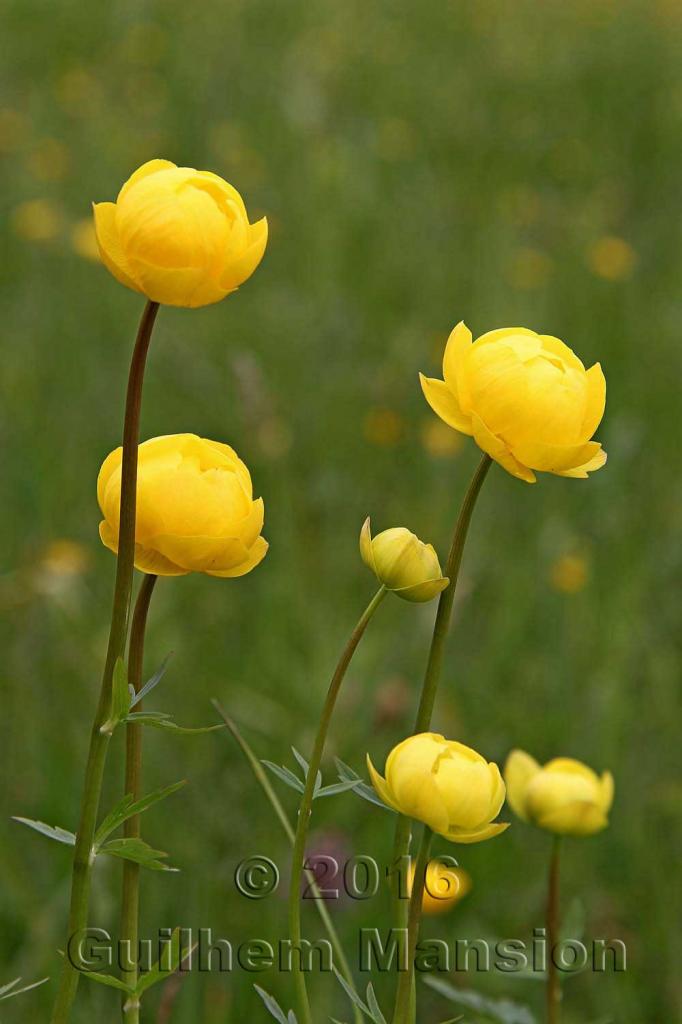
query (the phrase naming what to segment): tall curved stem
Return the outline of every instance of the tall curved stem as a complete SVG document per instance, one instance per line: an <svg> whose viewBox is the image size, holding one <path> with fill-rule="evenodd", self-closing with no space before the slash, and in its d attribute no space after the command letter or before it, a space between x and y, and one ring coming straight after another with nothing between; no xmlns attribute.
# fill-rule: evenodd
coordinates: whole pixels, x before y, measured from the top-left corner
<svg viewBox="0 0 682 1024"><path fill-rule="evenodd" d="M556 835L553 842L548 879L548 890L546 920L546 934L548 951L546 997L547 1024L559 1024L560 1016L561 992L560 981L554 957L555 948L559 940L560 913L559 902L559 882L561 837Z"/></svg>
<svg viewBox="0 0 682 1024"><path fill-rule="evenodd" d="M370 620L387 592L383 585L377 592L363 613L353 631L343 651L331 681L322 712L307 775L304 792L300 804L293 850L289 897L289 933L292 951L291 966L298 997L300 1016L299 1024L313 1024L306 983L301 961L301 886L304 870L305 850L317 774L320 766L329 727L339 691L349 664Z"/></svg>
<svg viewBox="0 0 682 1024"><path fill-rule="evenodd" d="M474 508L482 486L492 463L491 457L484 453L468 487L459 512L444 573L450 580L448 587L441 593L439 601L421 695L413 732L417 734L429 730L438 686L441 676L446 640L449 628L464 548ZM393 885L394 927L406 928L408 908L400 892L400 872L397 867L409 853L410 839L410 819L400 814L397 819L393 850Z"/></svg>
<svg viewBox="0 0 682 1024"><path fill-rule="evenodd" d="M133 988L138 980L139 905L140 865L124 859L123 869L120 939L128 953L128 962L122 970L122 979ZM144 575L139 589L131 624L128 661L128 683L136 693L141 689L142 682L145 636L148 613L151 599L157 579L156 575ZM142 760L142 737L143 727L129 722L126 726L126 743L124 793L137 801L140 795ZM139 1024L139 997L124 998L122 1004L123 1020L129 1024ZM135 815L124 822L124 838L140 838L140 815ZM142 711L142 704L139 700L136 704L136 711Z"/></svg>
<svg viewBox="0 0 682 1024"><path fill-rule="evenodd" d="M92 848L97 819L104 770L110 735L99 730L109 714L114 668L118 659L124 655L134 567L137 467L141 402L145 365L154 324L159 307L157 303L147 302L140 322L129 373L123 433L120 512L117 568L108 647L98 704L92 727L73 862L71 894L67 938L67 950L51 1020L53 1024L64 1024L68 1021L79 980L79 971L69 955L70 943L87 928L92 862Z"/></svg>

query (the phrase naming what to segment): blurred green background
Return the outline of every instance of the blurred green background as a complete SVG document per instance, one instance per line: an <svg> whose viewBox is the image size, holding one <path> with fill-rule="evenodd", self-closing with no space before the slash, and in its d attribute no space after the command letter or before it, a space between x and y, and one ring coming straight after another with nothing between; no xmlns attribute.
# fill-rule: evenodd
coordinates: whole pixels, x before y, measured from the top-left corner
<svg viewBox="0 0 682 1024"><path fill-rule="evenodd" d="M417 371L436 372L449 328L463 317L476 334L516 323L560 336L608 375L608 410L598 434L609 453L608 467L586 482L544 477L532 488L493 468L472 527L434 726L501 761L517 745L543 760L564 753L616 774L616 801L607 833L566 844L563 901L583 900L589 937L622 938L630 956L626 973L584 974L568 983L565 1024L677 1020L682 1002L680 983L679 545L680 215L682 7L674 0L574 0L570 3L318 0L209 0L204 4L4 0L1 110L2 304L1 703L0 982L51 975L50 984L3 1007L6 1022L46 1019L64 943L70 851L9 821L14 813L74 828L87 743L106 641L115 562L98 540L94 481L102 458L119 443L127 363L142 302L96 265L89 219L89 202L112 198L134 167L155 155L217 171L241 189L253 219L267 212L272 232L264 264L236 296L203 311L162 310L151 354L143 411L143 437L188 430L232 443L251 467L257 493L264 495L270 554L259 569L238 582L199 577L161 581L151 612L148 672L172 649L173 661L153 703L187 725L213 722L210 697L220 697L261 756L291 764L290 743L308 753L321 701L338 652L375 586L356 552L359 527L369 512L376 530L403 523L446 553L456 509L478 458L474 444L441 426L420 396ZM170 851L182 874L144 876L142 934L181 923L239 942L284 936L287 843L228 734L176 738L152 731L146 735L146 787L189 778L187 788L147 814L142 828L148 841ZM379 764L413 719L435 608L388 600L352 666L332 730L326 776L333 778L333 752L361 770L367 750ZM473 890L451 915L426 921L424 933L442 938L529 937L542 920L549 837L516 821L504 838L454 851L473 878ZM268 1020L251 986L256 981L291 1006L290 979L234 972L192 975L175 994L173 1024ZM346 794L316 805L313 845L388 860L393 824L380 810ZM281 893L253 903L234 890L238 860L260 852L281 864ZM330 907L353 959L360 925L387 925L385 894L369 902L342 901ZM111 860L96 867L91 920L115 931L121 864ZM541 985L512 976L473 974L454 982L542 1008ZM118 1020L116 993L83 981L74 1022ZM345 997L331 977L313 982L317 1021L350 1016ZM419 1022L438 1022L459 1012L422 986ZM103 807L120 794L121 737L114 738ZM145 1020L155 1021L161 988L151 991ZM306 933L323 935L314 910L307 907ZM393 978L383 978L379 997L388 1011ZM295 795L281 788L293 818Z"/></svg>

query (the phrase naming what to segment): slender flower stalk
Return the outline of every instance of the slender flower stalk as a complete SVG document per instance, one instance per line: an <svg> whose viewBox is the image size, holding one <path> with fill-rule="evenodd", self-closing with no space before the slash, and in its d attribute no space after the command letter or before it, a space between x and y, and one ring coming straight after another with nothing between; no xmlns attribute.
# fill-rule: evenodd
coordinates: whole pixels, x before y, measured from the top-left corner
<svg viewBox="0 0 682 1024"><path fill-rule="evenodd" d="M559 939L560 912L559 905L559 885L561 837L556 835L553 841L548 878L548 890L546 919L547 945L548 951L546 996L547 1024L559 1024L560 1018L561 989L559 977L554 959L554 951Z"/></svg>
<svg viewBox="0 0 682 1024"><path fill-rule="evenodd" d="M440 595L419 707L413 732L418 734L429 730L438 685L441 677L446 637L448 633L464 547L473 511L482 486L492 462L490 456L484 454L470 483L459 512L444 574L450 581L448 586ZM400 866L409 853L410 837L410 819L399 814L396 826L393 851L393 877L394 922L396 927L405 927L407 908L400 892Z"/></svg>
<svg viewBox="0 0 682 1024"><path fill-rule="evenodd" d="M429 827L425 825L423 831L415 868L412 890L409 904L406 970L400 972L393 1018L393 1024L408 1024L415 1011L414 986L414 962L421 918L426 873L429 862L430 850L433 833Z"/></svg>
<svg viewBox="0 0 682 1024"><path fill-rule="evenodd" d="M217 700L212 700L213 705L243 753L274 811L292 847L295 840L295 833L284 809L263 767L235 724ZM351 987L353 986L353 976L336 929L319 890L314 873L310 870L306 870L305 874L315 901L316 908L328 934L340 969L340 973ZM365 1018L355 1003L352 1008L355 1024L364 1024Z"/></svg>
<svg viewBox="0 0 682 1024"><path fill-rule="evenodd" d="M128 961L122 969L122 981L134 988L138 979L139 905L140 864L124 859L123 873L120 938L128 954ZM149 606L157 579L157 575L145 574L139 589L131 624L128 661L128 683L136 693L140 690L142 683L145 636ZM126 726L126 745L124 787L124 794L131 796L135 802L140 796L142 760L142 726L128 722ZM131 1024L139 1024L139 997L124 997L122 1006L123 1020ZM140 815L134 815L124 823L124 838L140 838ZM142 711L142 703L138 701L135 710Z"/></svg>
<svg viewBox="0 0 682 1024"><path fill-rule="evenodd" d="M92 726L74 855L67 937L67 951L71 937L87 928L92 864L92 848L110 734L100 728L107 718L110 709L114 668L118 659L124 655L134 566L137 468L137 456L142 390L147 353L159 304L148 300L140 322L129 373L124 422L118 559L109 640L98 705ZM67 1024L79 981L79 972L66 955L64 961L58 991L51 1019L52 1024Z"/></svg>
<svg viewBox="0 0 682 1024"><path fill-rule="evenodd" d="M331 719L340 688L351 660L371 618L387 592L383 584L374 596L358 621L342 653L331 681L322 711L299 811L293 849L289 899L289 934L294 953L292 957L292 971L297 992L300 1012L300 1024L313 1024L305 979L299 958L294 954L301 944L301 884L304 870L305 850L317 774L320 766Z"/></svg>

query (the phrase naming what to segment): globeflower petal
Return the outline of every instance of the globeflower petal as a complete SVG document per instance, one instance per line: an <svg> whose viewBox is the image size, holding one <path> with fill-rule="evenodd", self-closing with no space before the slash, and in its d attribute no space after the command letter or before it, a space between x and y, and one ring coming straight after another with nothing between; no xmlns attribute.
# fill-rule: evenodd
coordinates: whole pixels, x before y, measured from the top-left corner
<svg viewBox="0 0 682 1024"><path fill-rule="evenodd" d="M557 474L566 470L570 470L589 462L600 450L600 445L596 442L590 442L574 445L552 445L540 442L526 442L515 445L513 450L516 458L525 465L535 470L542 471L547 471Z"/></svg>
<svg viewBox="0 0 682 1024"><path fill-rule="evenodd" d="M148 161L139 167L128 179L121 188L117 197L117 202L121 200L136 183L151 175L163 170L173 170L177 169L177 165L170 161L163 159L156 158Z"/></svg>
<svg viewBox="0 0 682 1024"><path fill-rule="evenodd" d="M230 569L224 570L207 570L207 575L223 578L236 578L247 574L263 560L269 548L268 542L264 538L259 537L247 553L245 558L242 562Z"/></svg>
<svg viewBox="0 0 682 1024"><path fill-rule="evenodd" d="M459 322L449 336L444 353L443 364L443 375L446 383L452 392L461 399L461 395L458 394L458 375L467 352L471 348L473 336L470 330L463 321Z"/></svg>
<svg viewBox="0 0 682 1024"><path fill-rule="evenodd" d="M603 810L594 803L587 801L576 801L558 808L537 819L537 823L540 827L558 834L565 834L577 836L587 836L601 831L607 827L608 820Z"/></svg>
<svg viewBox="0 0 682 1024"><path fill-rule="evenodd" d="M518 461L502 440L494 435L474 412L471 417L473 428L473 436L478 446L512 475L528 483L536 483L536 478L532 470Z"/></svg>
<svg viewBox="0 0 682 1024"><path fill-rule="evenodd" d="M463 413L455 395L447 383L434 378L428 378L420 374L420 381L424 396L433 410L442 420L455 429L468 435L472 434L471 418Z"/></svg>
<svg viewBox="0 0 682 1024"><path fill-rule="evenodd" d="M102 262L114 277L126 286L139 292L143 291L135 279L120 242L116 221L116 207L114 203L105 202L93 205L93 212L97 244Z"/></svg>
<svg viewBox="0 0 682 1024"><path fill-rule="evenodd" d="M442 833L445 839L455 843L468 844L477 843L496 836L507 830L509 823L497 823L493 822L472 830L458 829L452 826L446 833Z"/></svg>
<svg viewBox="0 0 682 1024"><path fill-rule="evenodd" d="M385 779L377 772L368 754L367 757L367 765L370 777L373 787L381 799L386 805L394 810L398 810Z"/></svg>
<svg viewBox="0 0 682 1024"><path fill-rule="evenodd" d="M525 804L525 796L528 784L531 778L541 770L540 766L537 761L525 752L519 749L515 749L510 754L505 765L504 774L506 785L506 793L508 802L518 817L525 821L528 820Z"/></svg>
<svg viewBox="0 0 682 1024"><path fill-rule="evenodd" d="M581 438L588 440L593 436L604 415L606 399L606 381L600 364L596 363L586 372L587 394L586 408L580 433Z"/></svg>
<svg viewBox="0 0 682 1024"><path fill-rule="evenodd" d="M220 277L220 286L224 289L225 295L235 290L251 276L263 258L268 238L268 223L265 217L249 227L249 241L247 246L239 255L227 257L225 266Z"/></svg>
<svg viewBox="0 0 682 1024"><path fill-rule="evenodd" d="M603 467L607 461L607 453L598 444L598 449L591 459L584 464L571 469L561 471L557 471L557 475L574 478L587 478L589 473L593 472Z"/></svg>

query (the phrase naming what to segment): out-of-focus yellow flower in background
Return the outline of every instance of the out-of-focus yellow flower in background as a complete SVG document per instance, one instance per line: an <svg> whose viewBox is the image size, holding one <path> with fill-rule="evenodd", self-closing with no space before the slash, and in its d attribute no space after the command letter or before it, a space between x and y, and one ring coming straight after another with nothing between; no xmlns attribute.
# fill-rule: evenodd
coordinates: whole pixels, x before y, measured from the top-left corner
<svg viewBox="0 0 682 1024"><path fill-rule="evenodd" d="M614 281L626 280L631 277L634 271L637 259L635 251L627 241L617 236L604 236L591 245L587 253L587 263L594 274L607 280Z"/></svg>
<svg viewBox="0 0 682 1024"><path fill-rule="evenodd" d="M553 266L551 258L544 251L530 247L522 247L517 250L513 257L506 274L509 281L513 286L522 290L535 290L545 286L552 272Z"/></svg>
<svg viewBox="0 0 682 1024"><path fill-rule="evenodd" d="M462 321L454 328L447 342L443 362L444 381L420 375L423 392L428 402L440 418L456 430L473 436L479 447L513 475L529 483L535 483L535 470L571 477L583 477L606 464L606 454L599 443L590 440L602 418L605 406L606 384L600 365L596 364L587 370L570 348L557 338L522 328L505 328L489 332L473 342L471 332Z"/></svg>
<svg viewBox="0 0 682 1024"><path fill-rule="evenodd" d="M11 220L13 228L18 237L30 242L49 242L59 235L62 228L63 218L60 208L49 199L33 199L21 203L13 210Z"/></svg>
<svg viewBox="0 0 682 1024"><path fill-rule="evenodd" d="M385 587L400 597L413 602L429 601L447 587L449 580L443 577L438 557L432 545L423 543L417 536L405 528L399 527L386 530L372 538L369 516L362 526L360 537L360 552L363 561Z"/></svg>
<svg viewBox="0 0 682 1024"><path fill-rule="evenodd" d="M47 138L40 141L29 153L26 160L26 167L29 173L36 179L40 181L59 181L65 177L70 167L70 156L68 148L61 140L53 138Z"/></svg>
<svg viewBox="0 0 682 1024"><path fill-rule="evenodd" d="M585 556L578 554L564 554L557 559L551 567L550 580L554 589L567 594L574 594L583 590L589 579L589 563Z"/></svg>
<svg viewBox="0 0 682 1024"><path fill-rule="evenodd" d="M441 734L423 733L408 738L394 748L387 758L384 778L377 772L368 755L367 762L373 786L383 801L398 812L425 823L435 832L453 842L475 843L500 834L509 824L493 822L504 802L505 785L496 764L487 762L480 754L459 742L446 740Z"/></svg>
<svg viewBox="0 0 682 1024"><path fill-rule="evenodd" d="M448 427L443 421L429 417L422 422L420 434L423 446L427 453L434 458L445 458L454 456L462 449L464 442L462 436Z"/></svg>
<svg viewBox="0 0 682 1024"><path fill-rule="evenodd" d="M188 433L154 438L139 445L135 566L143 572L165 576L175 576L197 571L220 577L244 576L264 558L269 545L261 536L264 519L264 507L262 498L254 500L249 470L228 445ZM109 455L102 465L97 482L98 501L104 518L100 525L100 537L105 545L116 553L118 544L122 449L118 448Z"/></svg>
<svg viewBox="0 0 682 1024"><path fill-rule="evenodd" d="M600 778L592 769L577 760L562 757L554 759L542 766L523 750L513 750L508 758L504 770L508 803L519 817L553 833L580 836L593 834L606 828L614 793L614 781L610 772L604 772Z"/></svg>
<svg viewBox="0 0 682 1024"><path fill-rule="evenodd" d="M71 228L70 237L72 248L79 255L86 259L99 262L99 251L95 232L92 220L88 218L77 221Z"/></svg>
<svg viewBox="0 0 682 1024"><path fill-rule="evenodd" d="M157 159L143 164L124 184L115 203L105 202L94 205L95 227L103 263L120 282L156 302L177 306L198 307L219 301L249 278L260 262L266 247L268 231L266 217L251 225L242 198L232 186L214 173L177 166L169 161Z"/></svg>
<svg viewBox="0 0 682 1024"><path fill-rule="evenodd" d="M429 863L426 874L422 902L422 913L429 915L435 915L444 913L452 909L470 890L472 886L471 876L465 870L458 866L454 866L433 858ZM410 864L408 891L411 894L415 873L415 864Z"/></svg>
<svg viewBox="0 0 682 1024"><path fill-rule="evenodd" d="M403 434L403 422L399 414L391 409L382 407L369 410L364 420L364 435L367 441L379 447L393 447L399 442Z"/></svg>

